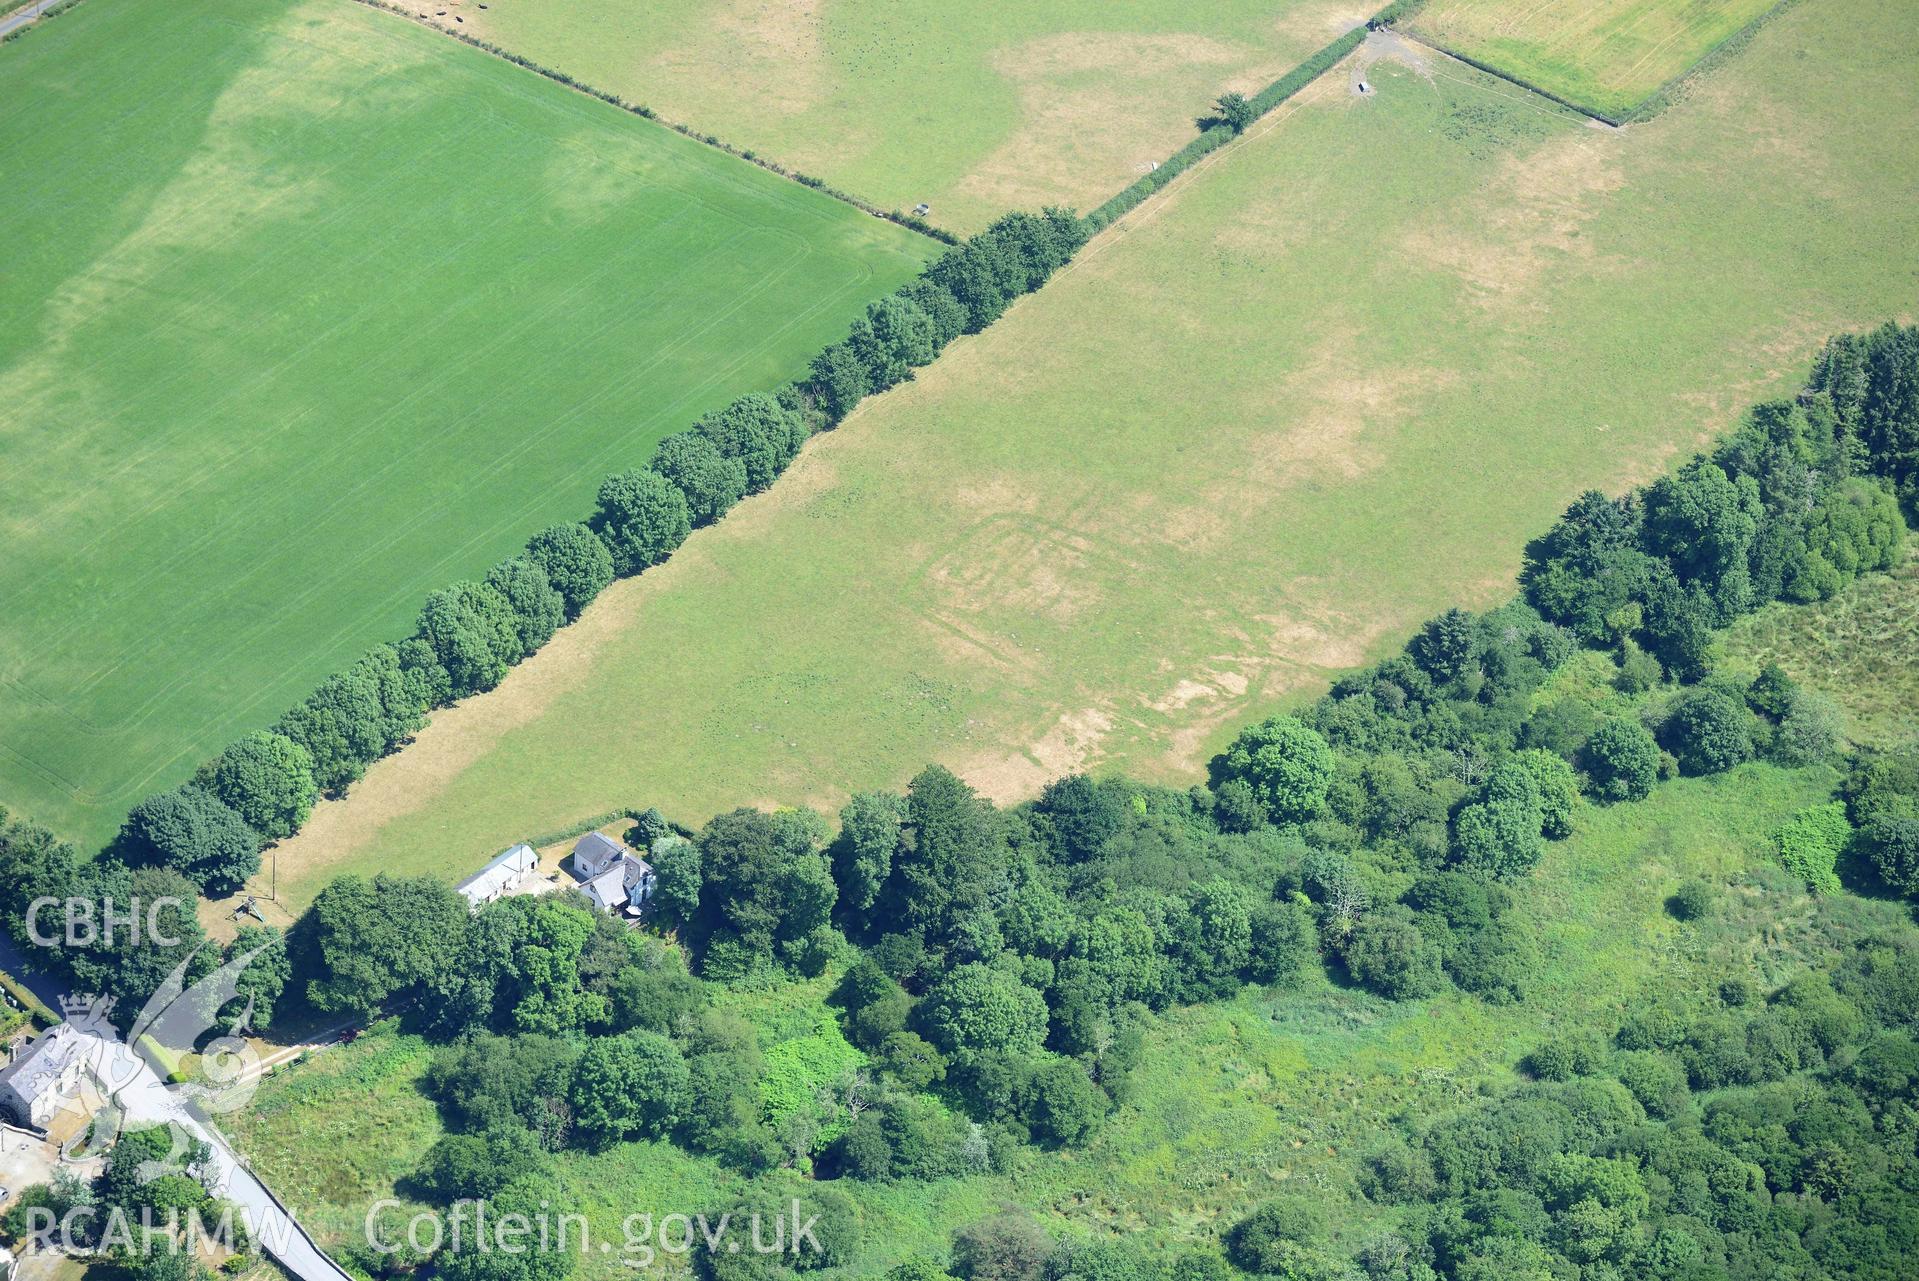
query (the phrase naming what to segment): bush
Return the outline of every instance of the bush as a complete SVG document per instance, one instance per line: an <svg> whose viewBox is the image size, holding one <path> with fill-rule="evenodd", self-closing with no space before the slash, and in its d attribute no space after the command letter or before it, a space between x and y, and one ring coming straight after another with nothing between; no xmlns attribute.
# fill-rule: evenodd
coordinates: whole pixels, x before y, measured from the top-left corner
<svg viewBox="0 0 1919 1281"><path fill-rule="evenodd" d="M1618 670L1614 679L1614 686L1625 694L1637 696L1658 687L1664 679L1664 671L1658 659L1628 639L1622 643Z"/></svg>
<svg viewBox="0 0 1919 1281"><path fill-rule="evenodd" d="M1461 989L1493 1004L1510 1004L1524 999L1526 987L1537 971L1538 957L1529 933L1509 919L1500 919L1483 928L1456 934L1445 956L1445 970Z"/></svg>
<svg viewBox="0 0 1919 1281"><path fill-rule="evenodd" d="M1543 1043L1526 1056L1521 1066L1537 1080L1558 1082L1569 1081L1576 1077L1592 1075L1601 1068L1604 1057L1603 1047L1590 1036L1573 1035L1557 1038Z"/></svg>
<svg viewBox="0 0 1919 1281"><path fill-rule="evenodd" d="M1076 1061L1050 1055L1028 1075L1019 1092L1019 1113L1038 1141L1051 1145L1077 1145L1089 1137L1103 1120L1110 1100Z"/></svg>
<svg viewBox="0 0 1919 1281"><path fill-rule="evenodd" d="M1229 1230L1225 1237L1226 1252L1231 1261L1247 1272L1283 1276L1301 1275L1297 1268L1311 1265L1311 1246L1323 1232L1323 1219L1318 1209L1305 1200L1290 1200L1266 1202Z"/></svg>
<svg viewBox="0 0 1919 1281"><path fill-rule="evenodd" d="M1604 801L1635 801L1645 799L1651 791L1659 772L1659 748L1652 735L1636 722L1614 718L1602 723L1588 740L1583 755L1584 764L1591 782L1593 795Z"/></svg>
<svg viewBox="0 0 1919 1281"><path fill-rule="evenodd" d="M1837 860L1851 837L1853 830L1842 803L1831 802L1802 810L1775 834L1775 845L1782 863L1791 871L1802 878L1814 894L1836 893L1841 888L1835 870Z"/></svg>
<svg viewBox="0 0 1919 1281"><path fill-rule="evenodd" d="M1357 981L1392 999L1415 999L1435 994L1444 983L1439 952L1404 909L1394 906L1361 917L1344 948L1344 960L1349 973Z"/></svg>
<svg viewBox="0 0 1919 1281"><path fill-rule="evenodd" d="M953 1273L965 1281L1042 1281L1055 1254L1055 1246L1040 1227L1021 1213L1004 1213L964 1227L955 1234L952 1251Z"/></svg>
<svg viewBox="0 0 1919 1281"><path fill-rule="evenodd" d="M1746 701L1753 710L1776 719L1783 717L1799 693L1799 687L1777 663L1767 663L1749 685L1746 694Z"/></svg>
<svg viewBox="0 0 1919 1281"><path fill-rule="evenodd" d="M1663 1053L1642 1050L1618 1052L1612 1063L1612 1073L1650 1115L1657 1119L1669 1119L1683 1112L1689 1099L1684 1069L1676 1062Z"/></svg>
<svg viewBox="0 0 1919 1281"><path fill-rule="evenodd" d="M1919 896L1919 818L1903 817L1884 817L1875 820L1865 831L1864 840L1867 854L1880 876L1889 887L1906 896Z"/></svg>
<svg viewBox="0 0 1919 1281"><path fill-rule="evenodd" d="M1752 715L1728 696L1713 690L1695 689L1682 696L1664 723L1663 732L1684 773L1698 775L1723 772L1753 757Z"/></svg>
<svg viewBox="0 0 1919 1281"><path fill-rule="evenodd" d="M1841 715L1838 706L1824 695L1803 690L1796 693L1773 732L1768 752L1771 759L1788 766L1812 765L1830 759L1840 746Z"/></svg>
<svg viewBox="0 0 1919 1281"><path fill-rule="evenodd" d="M1694 921L1702 918L1710 912L1715 898L1713 891L1707 883L1697 878L1684 880L1667 902L1669 912L1677 919L1683 921Z"/></svg>

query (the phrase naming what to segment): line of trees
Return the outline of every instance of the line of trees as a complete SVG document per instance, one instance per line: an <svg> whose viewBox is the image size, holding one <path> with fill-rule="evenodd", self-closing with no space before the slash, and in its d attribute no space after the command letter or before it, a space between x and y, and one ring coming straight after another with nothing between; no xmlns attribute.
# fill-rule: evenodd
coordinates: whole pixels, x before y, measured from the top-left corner
<svg viewBox="0 0 1919 1281"><path fill-rule="evenodd" d="M1904 523L1894 493L1913 499L1919 349L1910 329L1833 342L1798 401L1759 407L1725 445L1623 501L1582 498L1529 555L1526 597L1480 616L1452 610L1423 626L1399 656L1346 678L1306 710L1249 725L1213 763L1207 784L1183 790L1071 775L1026 804L1002 811L942 767L927 767L901 792L859 793L831 826L812 812L735 810L687 837L648 811L633 831L658 872L657 911L685 952L619 927L564 898L510 899L475 912L432 878L339 878L294 928L280 969L246 976L264 1009L298 1000L321 1012L366 1017L398 1008L446 1045L431 1082L453 1132L417 1175L422 1196L448 1195L478 1179L532 1186L554 1151L665 1137L758 1178L921 1180L1001 1166L1017 1144L1083 1144L1127 1095L1152 1011L1328 972L1391 999L1418 999L1452 986L1494 1002L1523 1001L1538 951L1510 903L1548 844L1576 829L1583 806L1641 800L1661 777L1722 771L1761 754L1792 765L1830 759L1840 751L1832 712L1774 667L1739 679L1709 670L1712 631L1765 595L1814 599L1899 554ZM1913 893L1919 757L1910 750L1856 756L1838 803L1806 817L1785 856L1814 881L1847 856L1894 892ZM708 985L765 983L837 971L826 1059L844 1065L805 1107L772 1106L767 1065L749 1028L712 1007ZM583 604L621 556L644 562L648 537L687 489L615 477L600 520L540 539L528 562L573 567L555 576ZM183 891L179 871L80 860L42 832L0 825L0 904L14 921L38 894ZM789 405L761 396L704 419L674 453L684 475L721 476L718 495L771 480L794 443ZM263 734L208 768L202 790L245 800L248 826L295 822L302 794L285 750ZM1746 1029L1687 1050L1677 1034L1621 1032L1620 1051L1669 1053L1696 1082L1773 1080L1745 1063L1779 1037ZM1225 1241L1242 1268L1282 1272L1320 1249L1313 1229L1286 1206L1256 1215ZM450 594L434 617L465 674L526 639L467 594ZM181 953L146 943L59 958L91 985L138 1000ZM1611 686L1597 702L1546 688L1582 646L1608 656ZM1627 1094L1669 1094L1670 1064L1622 1056ZM404 687L411 669L402 648L359 669L365 691ZM1585 1050L1542 1046L1535 1073L1580 1072ZM1693 884L1674 897L1674 913L1693 919L1711 910L1712 888ZM849 353L914 327L887 319L848 338ZM1684 630L1659 624L1674 595L1701 611ZM1660 639L1678 633L1700 644L1675 652Z"/></svg>
<svg viewBox="0 0 1919 1281"><path fill-rule="evenodd" d="M747 394L660 442L648 464L605 478L589 519L550 526L480 578L457 582L426 597L414 633L396 644L378 644L266 729L246 734L180 786L136 804L108 852L118 862L175 869L209 895L229 894L259 870L261 846L297 833L320 795L341 795L377 760L409 741L432 710L495 687L513 666L537 651L612 582L662 563L697 528L719 519L743 497L765 490L791 462L812 432L836 425L863 399L909 379L956 337L990 326L1016 297L1037 289L1083 245L1087 229L1071 211L1050 209L1038 215L1010 213L940 257L916 280L869 306L847 335L815 356L805 378L773 392Z"/></svg>

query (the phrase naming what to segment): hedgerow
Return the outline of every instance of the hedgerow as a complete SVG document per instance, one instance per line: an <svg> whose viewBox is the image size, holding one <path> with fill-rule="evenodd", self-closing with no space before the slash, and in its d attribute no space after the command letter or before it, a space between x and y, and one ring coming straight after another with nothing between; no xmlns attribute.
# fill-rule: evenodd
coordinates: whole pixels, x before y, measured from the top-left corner
<svg viewBox="0 0 1919 1281"><path fill-rule="evenodd" d="M1221 119L1202 122L1201 134L1085 217L1092 232L1103 230L1208 155L1234 139L1250 125L1299 92L1359 46L1369 31L1383 28L1418 11L1427 0L1398 0L1327 44L1249 99L1233 93L1221 98Z"/></svg>
<svg viewBox="0 0 1919 1281"><path fill-rule="evenodd" d="M494 687L616 578L638 574L670 557L692 530L719 519L746 494L764 491L784 471L813 431L834 426L865 397L905 381L962 332L977 332L994 322L1014 299L1043 285L1085 243L1086 225L1068 210L1050 209L1038 215L1010 213L932 262L918 279L871 305L846 336L815 357L805 378L772 394L748 393L660 442L650 462L606 477L597 493L596 509L584 522L553 525L476 581L461 581L428 595L413 634L397 643L377 645L283 716L269 733L248 735L198 780L212 795L168 801L167 813L200 815L195 824L173 823L166 832L195 834L155 841L152 805L144 806L113 846L121 855L207 871L202 875L228 888L252 868L223 811L230 810L257 832L256 846L297 833L318 794L340 796L378 759L399 748L423 725L428 712ZM277 771L239 770L232 762L265 754L280 763Z"/></svg>
<svg viewBox="0 0 1919 1281"><path fill-rule="evenodd" d="M791 170L749 148L740 148L716 136L664 118L648 106L637 104L580 80L564 71L546 66L523 55L457 29L427 23L449 37L619 109L660 124L680 134L862 210L872 216L887 220L947 244L960 243L956 235L905 212L881 209L816 177ZM425 21L418 13L386 0L357 0L362 4L414 21Z"/></svg>

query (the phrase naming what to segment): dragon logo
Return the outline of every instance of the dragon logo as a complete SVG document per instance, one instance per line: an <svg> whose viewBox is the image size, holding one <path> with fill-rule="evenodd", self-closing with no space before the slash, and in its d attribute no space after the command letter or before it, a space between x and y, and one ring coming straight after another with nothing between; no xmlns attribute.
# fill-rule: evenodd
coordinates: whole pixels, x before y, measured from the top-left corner
<svg viewBox="0 0 1919 1281"><path fill-rule="evenodd" d="M71 1036L86 1038L86 1068L106 1100L65 1155L77 1160L106 1153L127 1130L165 1125L171 1137L169 1152L159 1160L143 1162L138 1173L143 1183L170 1174L191 1174L206 1158L205 1146L181 1123L233 1112L250 1102L260 1079L260 1057L246 1036L252 1026L255 999L249 994L237 1012L224 1013L241 1000L240 977L256 959L284 942L277 936L195 979L191 976L211 943L203 944L177 966L144 1005L123 1036L110 1021L113 999L78 995L61 1000ZM76 1090L63 1100L63 1107L80 1108Z"/></svg>

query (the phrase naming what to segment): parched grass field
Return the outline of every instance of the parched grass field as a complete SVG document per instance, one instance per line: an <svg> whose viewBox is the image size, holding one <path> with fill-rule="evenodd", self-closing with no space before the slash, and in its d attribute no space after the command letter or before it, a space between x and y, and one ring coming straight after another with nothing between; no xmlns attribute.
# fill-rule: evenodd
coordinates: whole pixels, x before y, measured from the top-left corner
<svg viewBox="0 0 1919 1281"><path fill-rule="evenodd" d="M869 300L911 276L938 244L392 16L340 0L96 0L0 50L0 463L0 798L75 839L102 839L138 797L177 780L240 731L265 724L371 642L403 636L426 591L483 570L551 520L585 515L602 474L646 459L655 440L729 398L789 378Z"/></svg>
<svg viewBox="0 0 1919 1281"><path fill-rule="evenodd" d="M1774 861L1769 836L1794 811L1828 797L1836 776L1826 767L1794 771L1754 763L1720 777L1662 784L1647 803L1581 811L1576 836L1552 847L1535 875L1515 887L1515 909L1535 930L1543 956L1526 1002L1498 1007L1455 993L1398 1004L1316 977L1297 990L1248 989L1232 1002L1170 1010L1153 1022L1135 1091L1084 1151L1024 1152L1011 1171L926 1185L837 1183L861 1207L864 1245L850 1276L877 1276L915 1253L943 1259L953 1229L1013 1204L1062 1234L1098 1237L1114 1232L1164 1255L1209 1239L1281 1188L1313 1187L1348 1249L1365 1240L1377 1209L1357 1196L1350 1163L1386 1135L1396 1114L1428 1115L1471 1100L1482 1085L1509 1082L1519 1057L1559 1030L1607 1027L1660 994L1690 995L1731 974L1771 987L1793 976L1832 933L1887 926L1906 917L1899 905L1843 895L1813 900ZM275 1075L228 1127L255 1166L329 1243L357 1239L368 1207L414 1167L441 1129L436 1110L417 1085L431 1051L426 1042L388 1030ZM740 1188L735 1174L667 1143L644 1143L562 1160L554 1205L587 1215L594 1239L618 1240L625 1215L722 1210ZM831 976L765 994L726 994L760 1029L767 1051L810 1033L833 981ZM1701 877L1720 890L1714 913L1693 925L1673 920L1664 901L1685 877ZM589 1256L581 1273L594 1281L632 1274L615 1260Z"/></svg>
<svg viewBox="0 0 1919 1281"><path fill-rule="evenodd" d="M1489 605L1510 595L1522 548L1584 487L1616 490L1654 475L1759 399L1795 390L1826 335L1907 312L1919 294L1919 204L1907 199L1919 160L1919 37L1888 0L1828 0L1786 13L1675 109L1633 130L1602 131L1461 67L1373 64L1363 98L1343 68L1098 240L1057 281L808 448L780 485L695 537L663 570L615 588L499 690L448 713L279 851L281 892L296 907L340 870L430 871L456 880L511 841L621 806L656 804L688 824L744 803L838 806L852 789L899 785L928 760L944 761L1001 799L1031 794L1057 774L1106 766L1184 786L1237 725L1388 648L1451 603ZM1877 103L1879 128L1849 127L1863 101Z"/></svg>
<svg viewBox="0 0 1919 1281"><path fill-rule="evenodd" d="M1432 0L1408 25L1413 32L1601 114L1616 118L1626 115L1729 38L1779 4L1781 0Z"/></svg>
<svg viewBox="0 0 1919 1281"><path fill-rule="evenodd" d="M512 50L891 209L930 201L932 222L962 232L976 230L1005 210L1059 203L1089 210L1186 142L1221 91L1260 89L1379 7L1364 0L1060 0L1043 3L954 3L948 0L547 0L450 0L407 7L447 13L436 21Z"/></svg>

